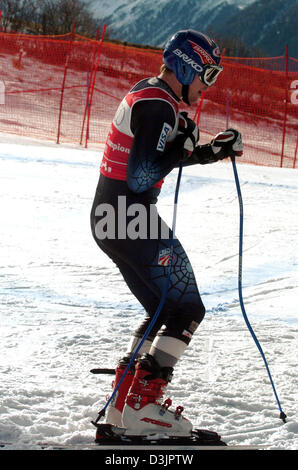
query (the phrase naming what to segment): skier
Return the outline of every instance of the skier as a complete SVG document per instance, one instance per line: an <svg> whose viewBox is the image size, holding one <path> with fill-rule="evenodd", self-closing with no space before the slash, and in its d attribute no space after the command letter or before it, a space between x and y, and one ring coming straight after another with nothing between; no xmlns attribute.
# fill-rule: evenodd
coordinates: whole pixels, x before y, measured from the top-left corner
<svg viewBox="0 0 298 470"><path fill-rule="evenodd" d="M191 30L184 30L176 33L166 44L163 55L163 62L159 75L139 81L123 99L114 117L107 139L100 170L100 175L91 213L91 225L94 238L99 247L109 256L119 269L127 285L146 311L145 319L135 332L125 356L118 361L114 384L115 389L141 340L160 302L170 260L171 231L157 213L156 204L164 178L168 174L183 161L183 165L204 164L214 163L225 158L242 155L242 138L238 130L228 129L216 135L208 144L198 146L199 132L197 126L185 113L178 112L181 99L188 105L194 104L203 92L213 85L222 70L219 48L214 41L204 34ZM172 377L174 368L204 317L205 311L190 262L179 240L175 237L170 282L166 300L159 316L150 333L140 350L135 362L126 375L107 410L106 423L126 428L127 433L143 435L164 432L174 436L188 435L192 428L191 422L182 415L183 407L178 407L175 412L169 411L170 401L161 402L166 388ZM146 216L145 232L140 230L139 237L130 236L128 228L135 219L136 208ZM114 227L109 237L109 229L104 233L103 227ZM123 200L128 213L123 214ZM127 230L124 236L123 219ZM118 214L111 220L113 214Z"/></svg>

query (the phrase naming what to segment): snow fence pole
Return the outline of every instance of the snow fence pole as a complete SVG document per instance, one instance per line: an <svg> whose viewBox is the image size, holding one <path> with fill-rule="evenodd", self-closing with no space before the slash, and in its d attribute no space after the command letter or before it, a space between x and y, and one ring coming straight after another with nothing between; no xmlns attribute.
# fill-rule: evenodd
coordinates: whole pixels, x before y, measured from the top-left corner
<svg viewBox="0 0 298 470"><path fill-rule="evenodd" d="M63 78L61 88L60 104L59 109L58 126L57 135L57 139L56 143L58 144L60 143L61 127L62 113L64 98L65 85L66 79L69 63L70 57L72 50L73 43L75 35L76 22L74 22L73 25L71 34L68 48L65 61Z"/></svg>
<svg viewBox="0 0 298 470"><path fill-rule="evenodd" d="M235 157L231 157L232 164L237 192L239 204L240 219L239 234L239 253L238 276L238 288L240 305L243 316L248 329L260 353L265 365L270 381L280 412L280 419L286 424L286 415L283 411L280 402L271 374L265 355L259 342L257 336L256 336L247 316L243 300L242 287L242 270L243 248L243 221L244 219L243 202L240 185L236 164ZM227 91L226 112L226 127L229 128L229 96Z"/></svg>
<svg viewBox="0 0 298 470"><path fill-rule="evenodd" d="M90 98L91 86L93 79L93 73L95 73L95 67L96 51L99 34L99 28L97 28L96 37L94 45L91 66L87 73L88 73L90 69L90 75L87 76L87 91L85 108L82 126L80 144L81 146L83 141L83 136L85 124L85 122L87 114L90 104Z"/></svg>
<svg viewBox="0 0 298 470"><path fill-rule="evenodd" d="M85 141L85 148L87 148L89 137L90 118L91 114L91 109L93 102L93 97L95 86L96 77L99 66L100 59L102 47L104 39L107 26L104 24L102 32L101 38L98 45L95 67L93 71L92 83L91 84L90 92L89 96L90 96L88 109L87 118L87 123Z"/></svg>
<svg viewBox="0 0 298 470"><path fill-rule="evenodd" d="M156 311L147 329L144 334L142 339L139 344L132 356L131 359L118 383L104 407L99 413L95 421L90 422L96 426L98 422L101 418L105 416L105 412L107 408L113 399L125 377L134 361L138 353L149 334L157 319L164 305L168 291L170 283L170 279L172 270L172 266L174 243L176 227L177 212L178 196L179 192L182 173L183 166L183 162L181 161L179 166L179 170L177 178L174 200L174 206L172 224L172 232L170 242L170 258L167 275L161 299Z"/></svg>

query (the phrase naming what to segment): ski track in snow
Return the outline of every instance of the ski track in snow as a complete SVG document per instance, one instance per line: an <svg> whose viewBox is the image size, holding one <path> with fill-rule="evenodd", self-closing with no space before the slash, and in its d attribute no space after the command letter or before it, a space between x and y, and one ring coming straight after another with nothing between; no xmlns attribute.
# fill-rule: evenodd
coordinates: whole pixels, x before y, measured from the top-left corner
<svg viewBox="0 0 298 470"><path fill-rule="evenodd" d="M113 367L126 350L126 346L134 329L143 318L142 308L131 295L114 266L97 247L92 238L89 226L89 214L97 181L100 151L64 146L1 135L0 159L1 227L1 264L0 268L1 324L0 442L12 442L10 449L34 449L37 442L49 440L56 443L88 444L93 441L95 432L90 422L104 405L106 396L111 390L111 376L94 376L88 372L92 367ZM297 359L298 229L297 206L298 187L296 170L238 165L244 205L243 295L246 311L266 356L283 409L289 417L285 425L279 418L279 412L262 359L242 318L237 291L239 210L231 164L220 163L213 165L184 169L178 206L177 233L190 257L207 311L205 318L177 367L168 391L174 406L183 404L187 416L199 427L217 431L229 445L268 445L267 449L298 449L297 392ZM176 171L166 180L158 205L161 214L171 225Z"/></svg>

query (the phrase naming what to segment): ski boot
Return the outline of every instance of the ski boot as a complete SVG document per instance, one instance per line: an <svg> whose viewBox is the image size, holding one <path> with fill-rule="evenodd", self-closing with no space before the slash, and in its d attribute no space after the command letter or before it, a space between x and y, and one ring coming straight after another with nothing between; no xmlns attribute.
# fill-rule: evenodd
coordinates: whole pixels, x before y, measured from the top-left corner
<svg viewBox="0 0 298 470"><path fill-rule="evenodd" d="M135 369L133 364L126 374L115 395L108 407L106 413L106 424L111 424L117 426L122 427L122 413L128 391L132 383L134 375ZM120 360L115 370L115 378L112 384L113 390L114 391L121 379L130 361L131 357L128 355Z"/></svg>
<svg viewBox="0 0 298 470"><path fill-rule="evenodd" d="M183 407L177 407L175 412L169 410L172 401L168 398L162 405L161 402L166 387L172 378L173 368L167 367L161 368L153 356L146 354L138 361L132 384L127 396L125 405L122 414L122 419L123 427L126 428L125 435L137 435L164 434L174 436L190 436L192 430L192 426L191 422L182 416Z"/></svg>

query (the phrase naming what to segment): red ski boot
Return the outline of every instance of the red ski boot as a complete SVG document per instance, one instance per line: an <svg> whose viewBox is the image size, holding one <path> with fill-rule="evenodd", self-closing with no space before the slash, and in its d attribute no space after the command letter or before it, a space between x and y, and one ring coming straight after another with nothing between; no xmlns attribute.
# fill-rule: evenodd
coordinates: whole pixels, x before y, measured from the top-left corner
<svg viewBox="0 0 298 470"><path fill-rule="evenodd" d="M134 366L128 370L113 399L109 405L106 412L106 418L105 422L108 424L112 424L121 427L123 426L122 421L122 412L125 404L125 400L129 389L132 383L135 371ZM114 391L121 379L130 361L130 357L126 356L120 360L116 368L115 373L115 378L112 385Z"/></svg>
<svg viewBox="0 0 298 470"><path fill-rule="evenodd" d="M126 428L125 435L165 434L173 436L188 436L191 434L192 426L191 422L182 416L183 407L178 407L174 413L168 409L171 404L171 400L167 400L161 405L161 401L166 387L172 376L173 368L161 368L153 356L146 354L137 362L136 370L131 387L128 393L122 415L122 424Z"/></svg>

